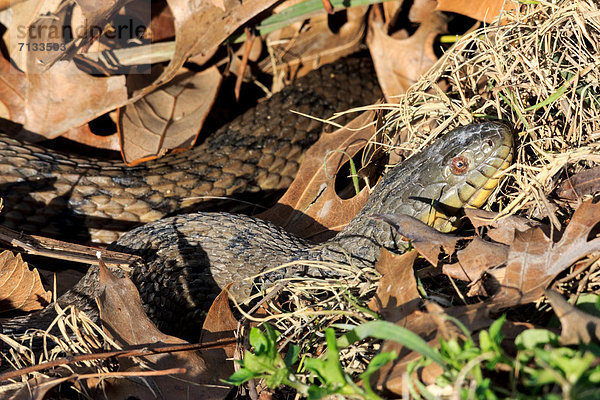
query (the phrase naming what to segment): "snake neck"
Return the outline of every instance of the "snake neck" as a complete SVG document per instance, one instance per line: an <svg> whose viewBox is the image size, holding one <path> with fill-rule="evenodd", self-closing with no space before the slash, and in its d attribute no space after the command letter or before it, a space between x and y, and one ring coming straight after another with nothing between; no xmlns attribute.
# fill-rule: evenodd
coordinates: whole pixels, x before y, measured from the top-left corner
<svg viewBox="0 0 600 400"><path fill-rule="evenodd" d="M420 193L422 188L415 180L410 181L420 164L409 160L389 171L385 179L378 184L364 207L354 219L348 224L346 228L329 241L314 248L313 251L321 260L355 264L358 268L371 267L378 259L382 247L394 252L402 252L406 247L406 241L388 224L372 217L378 214L405 214L415 216L425 213L429 206L423 202L412 199L407 194L405 199L399 201L398 196L405 196L401 193ZM438 186L435 181L431 183L430 187L438 187L440 191L444 188L443 181Z"/></svg>
<svg viewBox="0 0 600 400"><path fill-rule="evenodd" d="M372 217L378 214L392 214L412 216L442 232L451 232L459 226L463 207L481 207L498 184L501 174L511 163L513 151L511 130L501 123L490 122L485 124L471 125L456 129L434 143L424 152L411 158L391 169L377 185L365 206L343 231L317 250L320 259L356 263L359 267L372 266L378 259L382 247L394 252L403 252L407 247L407 242L397 231L384 221Z"/></svg>
<svg viewBox="0 0 600 400"><path fill-rule="evenodd" d="M369 215L365 215L352 221L354 224L340 233L333 239L313 250L317 253L320 260L347 264L351 264L359 268L364 268L373 267L374 263L378 260L381 248L385 248L393 252L401 252L406 248L406 244L400 236L387 224L381 221L373 219Z"/></svg>

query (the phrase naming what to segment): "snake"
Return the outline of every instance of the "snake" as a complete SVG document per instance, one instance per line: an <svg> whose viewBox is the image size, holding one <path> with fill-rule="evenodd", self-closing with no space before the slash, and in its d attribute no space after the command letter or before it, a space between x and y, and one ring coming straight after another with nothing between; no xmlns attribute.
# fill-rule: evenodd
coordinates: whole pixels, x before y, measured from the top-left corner
<svg viewBox="0 0 600 400"><path fill-rule="evenodd" d="M352 266L358 269L373 267L383 247L398 254L406 249L407 243L399 232L377 216L384 214L408 215L443 232L450 232L460 225L460 211L466 207L481 207L496 188L512 160L514 150L512 130L503 122L487 122L462 126L446 133L421 151L389 170L376 185L364 207L341 232L327 242L316 244L288 233L282 228L251 216L222 212L200 212L177 215L143 225L126 233L107 248L140 256L140 260L135 262L130 277L138 289L148 316L166 333L176 333L178 337L196 338L209 306L219 292L233 282L228 289L232 297L242 302L257 285L271 285L292 277L311 277L329 279L340 279L345 272L314 267L319 263L333 263ZM91 267L86 275L70 290L57 300L61 305L74 305L92 315L97 313L93 299L101 295L97 267ZM47 308L40 315L48 314Z"/></svg>
<svg viewBox="0 0 600 400"><path fill-rule="evenodd" d="M294 179L305 150L319 138L324 124L314 119L304 117L328 118L338 111L373 103L382 97L370 59L363 57L350 57L313 71L239 116L207 137L190 151L172 154L134 167L125 166L122 162L103 161L92 157L78 157L49 150L43 147L25 143L0 133L0 196L3 200L0 223L15 230L80 242L112 243L131 228L178 213L214 210L231 210L231 206L243 204L235 199L259 199L265 206L285 190ZM342 125L352 117L348 114L335 121Z"/></svg>

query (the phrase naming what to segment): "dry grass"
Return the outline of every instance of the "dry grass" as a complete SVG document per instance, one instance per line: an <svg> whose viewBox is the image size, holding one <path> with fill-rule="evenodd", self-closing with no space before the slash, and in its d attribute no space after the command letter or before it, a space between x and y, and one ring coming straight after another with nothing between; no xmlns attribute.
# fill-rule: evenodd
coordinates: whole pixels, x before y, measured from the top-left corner
<svg viewBox="0 0 600 400"><path fill-rule="evenodd" d="M597 3L591 0L561 1L555 0L520 6L517 11L501 14L502 22L476 30L461 38L418 83L399 99L399 105L392 111L384 128L388 131L405 131L409 137L408 146L415 150L423 147L449 128L491 118L504 120L514 125L518 147L516 163L509 172L511 179L506 180L489 203L496 204L503 213L518 213L539 218L547 217L557 228L562 224L555 214L563 205L552 198L552 192L567 176L587 167L600 164L600 94L598 88L600 81L600 10Z"/></svg>
<svg viewBox="0 0 600 400"><path fill-rule="evenodd" d="M323 270L326 275L329 270L335 270L336 274L349 277L345 279L309 278L305 277L283 279L278 285L269 288L267 292L256 295L257 300L268 299L261 304L259 316L244 315L254 322L268 322L282 333L282 345L293 343L300 345L303 354L317 357L321 354L325 340L323 333L325 329L333 324L344 324L357 325L376 318L376 314L367 308L366 304L374 295L380 275L374 268L360 269L350 265L337 264L322 262L297 262L298 266ZM368 354L374 354L374 349L365 348L360 351L356 348L346 349L341 356L349 368L364 369L364 357ZM293 265L283 265L279 268L287 268ZM274 295L270 296L271 291Z"/></svg>
<svg viewBox="0 0 600 400"><path fill-rule="evenodd" d="M47 362L57 361L62 358L68 358L79 355L97 353L107 349L120 349L122 348L103 332L102 328L95 323L84 313L71 306L63 309L56 306L57 315L46 330L32 329L20 335L8 335L0 334L0 341L3 342L2 365L10 365L14 371ZM110 363L105 360L88 360L72 364L58 362L56 367L49 370L23 375L20 380L9 382L0 382L0 397L7 396L15 390L31 384L28 380L33 378L40 379L50 376L68 376L72 374L92 371L96 373L104 374L110 372ZM80 385L79 390L83 389Z"/></svg>

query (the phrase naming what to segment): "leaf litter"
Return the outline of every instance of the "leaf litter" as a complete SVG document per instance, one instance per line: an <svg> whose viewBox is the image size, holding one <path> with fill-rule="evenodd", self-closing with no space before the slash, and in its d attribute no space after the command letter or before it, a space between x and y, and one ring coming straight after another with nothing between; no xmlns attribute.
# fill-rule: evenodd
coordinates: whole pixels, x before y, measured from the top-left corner
<svg viewBox="0 0 600 400"><path fill-rule="evenodd" d="M314 240L325 239L343 228L364 205L368 197L368 187L362 190L350 199L343 199L336 193L335 184L338 172L343 164L365 147L376 133L373 123L374 111L365 111L346 126L332 133L324 133L321 137L306 153L296 177L286 192L274 207L258 215L260 218L268 220L294 234Z"/></svg>
<svg viewBox="0 0 600 400"><path fill-rule="evenodd" d="M539 227L537 220L545 218L556 228L562 227L553 210L560 210L562 216L572 215L571 205L556 200L550 195L561 180L565 171L578 172L599 162L594 136L596 119L590 115L595 109L593 86L597 71L580 66L597 63L596 55L580 51L587 46L572 46L571 39L595 43L599 25L594 18L595 5L585 1L574 3L556 1L548 9L534 3L503 11L503 25L493 24L466 35L402 96L383 129L400 130L410 141L401 147L411 152L426 145L439 133L453 126L470 122L474 116L502 116L512 121L520 132L519 161L510 173L511 177L494 195L500 214L483 216L491 221L491 227L483 229L474 221L483 217L469 215L473 225L486 232L486 236L471 238L438 237L409 229L403 234L414 237L415 248L444 272L476 282L486 275L494 276L499 285L495 296L479 290L471 294L488 299L464 306L452 306L443 310L428 302L426 314L411 303L421 301L412 279L405 278L408 294L393 290L386 295L385 304L412 304L398 317L405 326L410 319L415 331L429 336L434 331L454 331L436 318L431 318L434 313L460 316L469 330L474 331L490 325L489 312L537 300L558 276L578 260L597 250L597 238L589 237L598 221L594 217L597 206L589 201L581 204L560 234L555 228ZM282 325L280 329L291 333L284 340L301 342L314 330L340 320L358 323L374 318L370 310L358 307L364 300L373 297L377 275L363 272L353 286L344 283L298 282L296 287L286 288L286 295L271 303L269 318ZM194 19L181 13L180 4L172 1L179 40L172 63L152 89L175 74L186 57L208 40L202 36L190 41L181 32L191 32ZM567 67L536 47L540 31L549 48L561 48L560 43L575 57ZM363 344L340 354L347 368L361 370L361 358L377 349ZM402 389L400 375L387 372L379 384L397 393ZM473 14L457 1L458 12L494 21L488 14L494 5L486 2ZM470 241L467 247L456 252L455 270L449 273L446 260L453 255L457 240ZM223 2L227 17L248 11L251 16L259 7L241 11L241 6ZM403 273L379 266L384 272L382 283L399 273L412 275L412 267L402 267ZM217 29L209 35L215 44L226 36L222 29ZM562 316L565 307L550 293L550 301ZM321 343L313 338L306 345L319 355ZM216 47L208 46L211 50L200 55L199 60L207 59ZM521 46L506 53L506 43ZM531 219L507 215L518 211ZM583 334L566 331L568 336L582 338ZM494 254L483 259L475 257L477 253ZM316 315L330 315L330 320L316 319ZM493 274L501 269L505 275ZM531 65L544 70L539 73ZM6 109L19 109L12 105Z"/></svg>
<svg viewBox="0 0 600 400"><path fill-rule="evenodd" d="M168 150L188 149L192 147L199 133L198 127L202 125L216 97L221 81L221 76L216 66L201 72L195 73L183 68L173 80L132 104L127 105L119 110L118 119L118 129L124 162L128 165L132 165L158 157ZM131 75L129 79L145 78L145 75Z"/></svg>

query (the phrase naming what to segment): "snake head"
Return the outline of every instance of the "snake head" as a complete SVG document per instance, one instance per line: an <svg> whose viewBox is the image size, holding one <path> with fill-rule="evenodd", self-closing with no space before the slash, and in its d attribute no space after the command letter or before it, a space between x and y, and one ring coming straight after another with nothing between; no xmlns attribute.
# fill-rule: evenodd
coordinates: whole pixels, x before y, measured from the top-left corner
<svg viewBox="0 0 600 400"><path fill-rule="evenodd" d="M413 216L443 232L453 231L459 224L459 213L465 207L481 207L497 186L504 170L511 164L513 152L513 141L512 130L505 124L498 122L488 122L460 127L445 134L423 150L392 169L376 187L362 213L369 215L380 213L405 214Z"/></svg>
<svg viewBox="0 0 600 400"><path fill-rule="evenodd" d="M504 170L511 164L513 155L513 139L512 130L505 124L498 122L488 122L460 127L446 134L440 141L445 145L441 150L441 161L438 165L445 184L439 187L439 192L433 191L437 198L430 197L432 206L421 215L420 219L441 231L446 232L454 230L458 225L459 220L457 216L458 211L465 207L471 207L478 208L483 206L498 184Z"/></svg>

